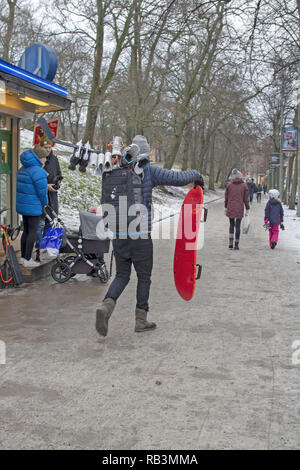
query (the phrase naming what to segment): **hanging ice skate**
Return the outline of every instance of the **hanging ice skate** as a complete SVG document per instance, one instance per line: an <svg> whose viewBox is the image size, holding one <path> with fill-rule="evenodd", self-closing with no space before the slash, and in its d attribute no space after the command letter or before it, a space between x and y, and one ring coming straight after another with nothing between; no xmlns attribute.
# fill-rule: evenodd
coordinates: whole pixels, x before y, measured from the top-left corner
<svg viewBox="0 0 300 470"><path fill-rule="evenodd" d="M111 144L107 144L107 148L105 154L103 170L103 172L107 172L112 171L113 165L112 161Z"/></svg>
<svg viewBox="0 0 300 470"><path fill-rule="evenodd" d="M98 156L98 165L96 169L95 173L97 176L101 176L103 172L103 164L104 166L105 155L102 149L101 150Z"/></svg>
<svg viewBox="0 0 300 470"><path fill-rule="evenodd" d="M75 170L77 165L79 165L79 172L85 172L88 165L91 153L100 154L104 152L101 150L92 149L89 143L83 145L82 141L76 144L58 139L52 133L45 118L39 118L38 122L46 136L53 142L69 147L74 148L73 153L71 157L69 167L68 167L71 171Z"/></svg>

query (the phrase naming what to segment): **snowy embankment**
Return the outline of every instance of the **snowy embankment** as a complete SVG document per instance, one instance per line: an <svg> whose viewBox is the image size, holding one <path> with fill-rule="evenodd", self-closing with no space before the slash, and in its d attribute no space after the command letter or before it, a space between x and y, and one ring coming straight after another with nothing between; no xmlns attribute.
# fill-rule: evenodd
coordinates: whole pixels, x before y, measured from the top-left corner
<svg viewBox="0 0 300 470"><path fill-rule="evenodd" d="M59 159L64 179L63 179L59 193L60 211L60 215L66 226L71 230L76 230L79 226L79 210L87 210L92 206L99 205L101 198L101 187L102 183L101 178L95 176L93 171L82 174L78 170L74 171L67 170L71 152L69 148L61 145L56 144L54 150ZM153 194L154 218L154 223L159 220L173 215L179 212L185 196L190 187L167 187L164 191L158 188L154 189ZM21 151L32 147L33 137L33 132L25 129L21 131ZM225 191L219 189L214 192L210 191L206 191L204 201L207 202L222 197Z"/></svg>
<svg viewBox="0 0 300 470"><path fill-rule="evenodd" d="M296 254L296 260L299 265L300 263L300 219L297 215L297 210L289 210L288 206L284 206L284 222L285 230L280 233L279 238L280 243L288 244L289 247L295 250Z"/></svg>

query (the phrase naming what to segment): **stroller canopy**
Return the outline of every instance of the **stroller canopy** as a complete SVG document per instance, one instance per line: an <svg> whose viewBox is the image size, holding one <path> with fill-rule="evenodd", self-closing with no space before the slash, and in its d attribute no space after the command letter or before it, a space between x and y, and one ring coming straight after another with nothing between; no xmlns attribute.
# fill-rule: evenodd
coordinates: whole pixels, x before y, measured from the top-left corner
<svg viewBox="0 0 300 470"><path fill-rule="evenodd" d="M83 211L79 211L81 230L83 239L90 240L106 240L111 239L111 232L104 227L103 221L103 217L93 213Z"/></svg>

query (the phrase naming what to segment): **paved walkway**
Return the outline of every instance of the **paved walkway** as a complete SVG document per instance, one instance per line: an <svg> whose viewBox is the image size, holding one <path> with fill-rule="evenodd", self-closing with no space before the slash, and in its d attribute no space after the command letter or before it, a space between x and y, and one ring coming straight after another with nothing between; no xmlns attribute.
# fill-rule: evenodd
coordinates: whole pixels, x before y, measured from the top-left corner
<svg viewBox="0 0 300 470"><path fill-rule="evenodd" d="M194 298L189 304L180 299L173 286L172 269L173 241L155 241L155 265L152 288L150 319L158 322L158 330L144 334L134 334L134 309L135 275L110 321L108 338L100 339L94 329L95 308L106 290L96 279L76 278L64 285L44 282L15 291L0 292L0 339L7 343L7 365L0 365L0 448L87 449L245 449L300 449L300 365L292 365L292 343L300 337L300 301L299 297L300 267L296 263L295 247L289 247L287 233L280 233L279 247L272 251L267 247L267 235L262 228L264 205L253 204L251 229L248 235L242 237L240 252L228 251L228 222L221 203L210 204L204 248L198 255L204 270Z"/></svg>

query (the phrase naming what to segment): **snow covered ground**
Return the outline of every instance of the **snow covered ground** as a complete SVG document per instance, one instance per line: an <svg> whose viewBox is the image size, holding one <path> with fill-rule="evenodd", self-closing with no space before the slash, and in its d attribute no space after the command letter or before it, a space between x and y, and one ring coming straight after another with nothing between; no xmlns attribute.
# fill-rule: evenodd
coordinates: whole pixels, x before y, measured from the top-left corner
<svg viewBox="0 0 300 470"><path fill-rule="evenodd" d="M280 243L288 244L292 248L296 251L296 261L300 264L300 219L297 215L297 210L289 210L288 206L284 206L284 220L285 230L280 232L279 239Z"/></svg>

